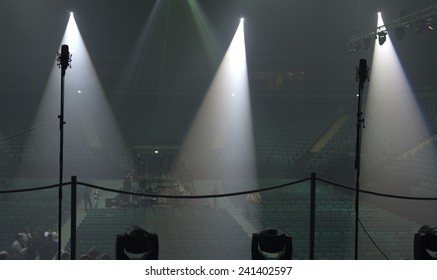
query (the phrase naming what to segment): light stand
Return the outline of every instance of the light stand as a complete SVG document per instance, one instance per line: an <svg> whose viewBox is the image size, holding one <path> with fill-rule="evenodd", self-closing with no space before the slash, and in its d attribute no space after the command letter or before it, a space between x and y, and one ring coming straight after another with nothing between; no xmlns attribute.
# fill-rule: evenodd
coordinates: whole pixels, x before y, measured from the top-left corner
<svg viewBox="0 0 437 280"><path fill-rule="evenodd" d="M362 118L363 114L361 110L362 106L362 97L364 88L364 84L367 79L368 81L368 72L367 61L364 59L360 59L359 66L360 67L356 67L356 79L359 83L358 98L357 123L356 124L357 129L356 136L356 154L355 159L356 179L355 202L355 260L359 259L358 258L358 235L359 213L359 198L360 186L359 182L360 172L360 163L361 141L361 131L364 127L364 118Z"/></svg>
<svg viewBox="0 0 437 280"><path fill-rule="evenodd" d="M64 132L63 128L65 123L64 118L64 81L66 70L70 66L71 58L68 45L61 45L61 53L58 52L57 65L61 70L61 88L60 111L60 115L58 115L60 126L60 142L59 165L59 199L58 236L58 260L62 259L61 258L61 244L62 210L62 195L63 173L63 152Z"/></svg>

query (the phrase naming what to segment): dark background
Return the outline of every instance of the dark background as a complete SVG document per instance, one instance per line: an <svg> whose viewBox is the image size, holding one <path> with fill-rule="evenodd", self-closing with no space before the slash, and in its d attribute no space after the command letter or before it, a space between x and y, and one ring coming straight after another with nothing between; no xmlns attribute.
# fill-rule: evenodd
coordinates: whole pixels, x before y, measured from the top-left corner
<svg viewBox="0 0 437 280"><path fill-rule="evenodd" d="M220 0L199 0L221 52L224 53L232 38L241 16L246 18L245 28L246 36L247 59L250 72L265 71L304 71L311 79L308 84L335 85L354 82L354 68L360 58L371 58L371 49L354 55L348 51L347 42L349 36L375 28L378 10L382 12L385 23L398 19L401 11L405 9L409 13L434 5L436 1L354 0L311 0L307 1L285 0ZM125 1L65 1L50 1L6 0L0 2L0 32L1 36L0 53L0 89L18 88L43 89L50 71L67 24L70 11L74 11L78 26L104 88L108 93L115 90L123 68L131 57L134 47L156 1L133 0ZM417 34L409 30L402 41L393 40L400 59L414 87L435 85L433 70L436 62L435 49L436 37L433 32ZM159 36L160 25L168 24L169 31L165 37L169 38L166 53L170 65L175 58L188 61L193 57L197 57L199 63L208 63L201 56L199 49L200 42L196 36L187 10L182 1L162 1L170 11L170 18L158 20L154 36ZM186 65L181 67L185 71L199 71Z"/></svg>

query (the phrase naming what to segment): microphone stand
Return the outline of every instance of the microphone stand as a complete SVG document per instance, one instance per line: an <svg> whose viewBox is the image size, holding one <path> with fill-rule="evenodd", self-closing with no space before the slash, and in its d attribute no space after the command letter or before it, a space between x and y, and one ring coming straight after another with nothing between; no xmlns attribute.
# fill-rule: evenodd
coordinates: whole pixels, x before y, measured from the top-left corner
<svg viewBox="0 0 437 280"><path fill-rule="evenodd" d="M360 67L356 67L356 79L359 83L358 98L357 123L356 124L357 129L356 134L356 154L355 159L356 179L355 202L355 260L358 260L358 235L359 213L359 200L360 186L359 182L360 174L360 164L361 142L361 132L362 128L365 128L364 123L364 118L362 118L363 114L361 110L362 106L362 96L364 88L364 84L367 79L368 81L368 70L367 63L365 59L360 59L359 66Z"/></svg>
<svg viewBox="0 0 437 280"><path fill-rule="evenodd" d="M66 70L70 66L71 58L71 54L70 56L68 45L61 45L61 53L58 52L57 65L61 70L61 87L60 110L60 115L58 115L60 127L60 142L59 165L59 194L58 225L58 260L62 259L61 258L61 237L62 229L61 231L62 223L62 195L63 173L63 163L64 129L64 123L65 125L64 116L64 81Z"/></svg>

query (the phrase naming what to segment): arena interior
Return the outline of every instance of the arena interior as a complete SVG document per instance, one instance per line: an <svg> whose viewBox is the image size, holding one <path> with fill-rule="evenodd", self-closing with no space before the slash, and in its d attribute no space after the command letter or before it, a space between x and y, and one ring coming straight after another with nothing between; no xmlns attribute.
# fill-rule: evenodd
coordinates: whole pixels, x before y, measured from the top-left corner
<svg viewBox="0 0 437 280"><path fill-rule="evenodd" d="M77 0L43 1L3 0L0 4L0 29L2 36L0 57L0 249L11 259L57 259L57 247L66 252L66 259L118 259L119 238L135 225L158 239L159 249L154 256L163 260L247 260L253 258L252 239L266 229L292 238L292 259L341 260L415 259L415 236L424 225L437 226L437 124L436 33L437 1L383 0L296 1L276 0L179 0L81 1ZM361 76L359 64L363 58L367 63L366 74Z"/></svg>

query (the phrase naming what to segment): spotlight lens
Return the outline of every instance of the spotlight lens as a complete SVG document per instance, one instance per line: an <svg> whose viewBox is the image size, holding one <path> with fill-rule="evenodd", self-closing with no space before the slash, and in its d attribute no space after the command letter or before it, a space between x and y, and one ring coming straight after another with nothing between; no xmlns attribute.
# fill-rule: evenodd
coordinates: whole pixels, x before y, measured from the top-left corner
<svg viewBox="0 0 437 280"><path fill-rule="evenodd" d="M243 17L239 20L242 22L244 22L244 18Z"/></svg>
<svg viewBox="0 0 437 280"><path fill-rule="evenodd" d="M70 16L73 16L75 14L72 12L70 12Z"/></svg>

